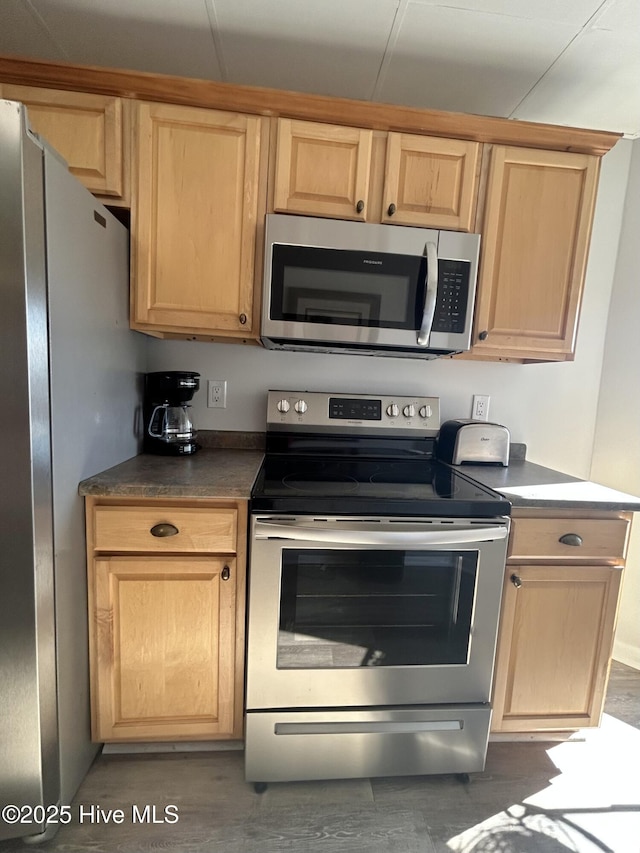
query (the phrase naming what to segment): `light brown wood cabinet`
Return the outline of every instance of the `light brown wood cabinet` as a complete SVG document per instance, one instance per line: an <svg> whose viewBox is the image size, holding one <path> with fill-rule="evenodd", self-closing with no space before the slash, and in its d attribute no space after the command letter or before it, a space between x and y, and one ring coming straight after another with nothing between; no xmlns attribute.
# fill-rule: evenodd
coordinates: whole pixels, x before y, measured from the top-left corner
<svg viewBox="0 0 640 853"><path fill-rule="evenodd" d="M392 132L375 135L373 130L287 119L278 119L273 203L274 211L335 218L466 231L471 231L476 208L481 146L476 142ZM386 145L386 155L380 156L381 147Z"/></svg>
<svg viewBox="0 0 640 853"><path fill-rule="evenodd" d="M246 342L258 341L265 210L325 217L480 232L483 236L472 351L456 357L486 360L561 361L573 358L601 156L615 144L619 134L396 106L169 77L0 57L1 94L26 101L35 128L60 150L80 179L111 204L128 204L128 108L135 113L135 147L132 156L132 327L155 336Z"/></svg>
<svg viewBox="0 0 640 853"><path fill-rule="evenodd" d="M92 735L97 742L223 739L242 738L246 535L247 503L203 500L122 499L86 498L88 561Z"/></svg>
<svg viewBox="0 0 640 853"><path fill-rule="evenodd" d="M278 123L273 210L275 211L365 221L367 213L367 201L369 193L370 166L373 132L365 129L342 127L320 123L279 119Z"/></svg>
<svg viewBox="0 0 640 853"><path fill-rule="evenodd" d="M589 245L599 170L599 158L593 155L504 146L493 146L483 216L481 256L472 351L474 356L512 358L525 361L570 360L573 355Z"/></svg>
<svg viewBox="0 0 640 853"><path fill-rule="evenodd" d="M630 517L622 513L592 513L579 517L559 511L514 511L505 576L494 685L492 732L532 732L550 730L568 730L599 725L606 691L622 573L626 554Z"/></svg>
<svg viewBox="0 0 640 853"><path fill-rule="evenodd" d="M129 104L125 99L95 94L23 86L4 83L0 85L0 94L3 98L23 102L27 107L30 126L67 160L70 170L92 193L110 205L127 206L129 202Z"/></svg>
<svg viewBox="0 0 640 853"><path fill-rule="evenodd" d="M137 103L134 128L134 176L132 212L132 328L160 336L247 339L257 339L259 303L255 264L256 248L261 241L266 199L266 147L261 157L266 118L229 112L154 103Z"/></svg>

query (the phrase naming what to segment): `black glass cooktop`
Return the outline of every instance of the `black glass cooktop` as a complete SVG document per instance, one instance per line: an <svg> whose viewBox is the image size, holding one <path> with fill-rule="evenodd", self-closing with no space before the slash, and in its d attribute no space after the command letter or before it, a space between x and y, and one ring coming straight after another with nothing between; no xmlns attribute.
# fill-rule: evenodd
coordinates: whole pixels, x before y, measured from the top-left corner
<svg viewBox="0 0 640 853"><path fill-rule="evenodd" d="M319 513L337 515L381 515L476 517L489 517L509 514L511 505L505 498L468 478L458 471L432 459L419 457L415 459L382 459L323 457L304 455L267 454L254 486L251 503L253 512Z"/></svg>

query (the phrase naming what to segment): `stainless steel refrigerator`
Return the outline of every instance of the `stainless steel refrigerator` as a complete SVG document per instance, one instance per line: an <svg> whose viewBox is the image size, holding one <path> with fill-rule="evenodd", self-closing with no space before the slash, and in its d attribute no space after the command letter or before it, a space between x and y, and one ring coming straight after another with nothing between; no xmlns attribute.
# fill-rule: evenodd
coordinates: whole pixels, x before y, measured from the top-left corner
<svg viewBox="0 0 640 853"><path fill-rule="evenodd" d="M29 807L69 804L98 751L90 736L84 507L77 490L79 481L138 453L136 423L140 406L140 378L144 370L144 337L128 329L128 231L68 172L65 163L30 132L24 106L0 99L0 808L8 804ZM45 823L16 823L0 819L0 839L45 833Z"/></svg>

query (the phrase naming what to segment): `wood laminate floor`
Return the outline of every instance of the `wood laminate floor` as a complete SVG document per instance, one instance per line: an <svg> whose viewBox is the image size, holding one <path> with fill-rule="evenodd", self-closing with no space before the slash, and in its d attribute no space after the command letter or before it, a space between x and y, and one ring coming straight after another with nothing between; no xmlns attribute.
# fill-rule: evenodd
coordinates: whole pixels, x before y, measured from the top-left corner
<svg viewBox="0 0 640 853"><path fill-rule="evenodd" d="M73 804L73 823L60 829L54 840L29 848L20 841L0 842L0 853L39 849L59 853L143 853L150 850L165 853L382 853L624 853L640 853L640 672L614 663L602 727L562 742L490 743L485 770L465 785L453 776L390 778L322 782L273 784L260 796L244 781L241 751L147 755L101 756L92 767ZM124 811L123 824L97 822L90 806ZM177 823L145 822L144 806L155 806L155 819L177 815Z"/></svg>

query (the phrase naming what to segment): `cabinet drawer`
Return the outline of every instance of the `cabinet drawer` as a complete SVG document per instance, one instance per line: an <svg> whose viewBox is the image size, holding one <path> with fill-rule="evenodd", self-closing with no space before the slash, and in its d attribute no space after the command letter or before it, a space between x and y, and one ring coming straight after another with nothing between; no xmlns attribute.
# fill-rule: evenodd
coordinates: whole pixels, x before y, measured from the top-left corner
<svg viewBox="0 0 640 853"><path fill-rule="evenodd" d="M235 553L237 534L237 510L228 508L217 508L133 506L100 506L95 509L94 541L96 550L109 552L180 553L198 552L221 553ZM171 527L158 527L164 524Z"/></svg>
<svg viewBox="0 0 640 853"><path fill-rule="evenodd" d="M591 559L606 561L624 559L628 527L628 520L621 518L604 519L564 518L513 518L508 553L508 558L572 558L582 561Z"/></svg>

